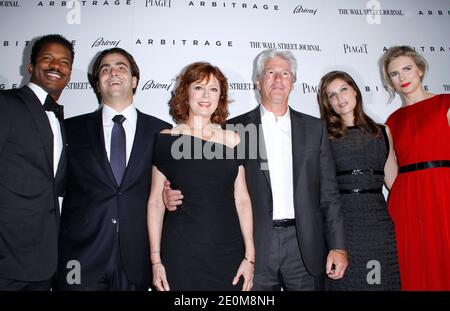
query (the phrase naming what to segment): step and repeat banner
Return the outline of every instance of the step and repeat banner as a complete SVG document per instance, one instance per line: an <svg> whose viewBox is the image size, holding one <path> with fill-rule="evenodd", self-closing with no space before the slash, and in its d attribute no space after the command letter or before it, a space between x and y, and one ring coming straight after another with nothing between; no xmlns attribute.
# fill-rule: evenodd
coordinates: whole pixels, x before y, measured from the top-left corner
<svg viewBox="0 0 450 311"><path fill-rule="evenodd" d="M30 0L0 1L0 89L19 87L28 82L27 66L31 48L30 41L44 34L59 33L74 42L76 52L71 81L59 101L65 106L66 118L93 111L98 108L96 97L88 81L88 74L94 58L101 50L113 47L122 47L134 56L141 70L141 80L135 98L135 104L142 111L173 123L168 111L168 105L177 75L188 64L197 61L207 61L221 68L229 80L231 104L229 116L236 116L257 106L253 73L254 59L263 49L271 48L292 50L298 61L298 79L290 98L290 104L294 109L319 117L316 94L320 77L332 70L345 70L353 76L361 89L367 113L377 121L382 122L402 104L398 97L388 105L388 95L381 80L378 62L385 50L392 45L410 45L425 56L429 63L429 71L424 81L428 90L435 93L450 93L450 0L372 0L368 1L356 0L335 1L329 0L125 0Z"/></svg>

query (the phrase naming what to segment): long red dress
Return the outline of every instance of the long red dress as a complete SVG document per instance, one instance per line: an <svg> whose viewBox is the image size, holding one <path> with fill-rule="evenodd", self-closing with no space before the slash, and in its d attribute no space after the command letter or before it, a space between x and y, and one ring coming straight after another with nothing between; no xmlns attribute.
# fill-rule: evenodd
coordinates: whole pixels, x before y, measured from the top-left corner
<svg viewBox="0 0 450 311"><path fill-rule="evenodd" d="M440 167L417 170L411 172L399 173L392 187L388 203L388 209L394 223L397 243L402 290L450 290L450 167ZM440 160L450 160L450 129L447 117L447 112L450 106L450 94L442 94L399 109L388 118L387 123L391 130L399 167L420 162Z"/></svg>

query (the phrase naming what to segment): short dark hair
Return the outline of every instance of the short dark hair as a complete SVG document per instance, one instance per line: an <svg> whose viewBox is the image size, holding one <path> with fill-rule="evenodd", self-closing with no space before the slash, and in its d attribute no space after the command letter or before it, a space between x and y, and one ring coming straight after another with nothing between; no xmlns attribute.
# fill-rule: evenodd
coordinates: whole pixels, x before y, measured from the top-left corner
<svg viewBox="0 0 450 311"><path fill-rule="evenodd" d="M135 60L132 55L125 50L121 48L116 47L109 49L103 50L97 57L94 63L92 68L91 83L98 96L101 98L98 90L98 86L100 70L100 66L102 61L107 55L114 54L120 54L126 58L130 64L130 68L132 77L136 77L137 83L136 81L136 86L133 90L133 94L135 94L140 77L140 71L138 66Z"/></svg>
<svg viewBox="0 0 450 311"><path fill-rule="evenodd" d="M36 41L35 42L32 48L30 59L30 63L33 65L36 65L37 57L39 53L46 44L55 43L57 43L65 47L70 52L71 56L71 62L73 63L75 53L73 44L64 37L62 35L56 34L48 34L50 35L45 35L41 37Z"/></svg>

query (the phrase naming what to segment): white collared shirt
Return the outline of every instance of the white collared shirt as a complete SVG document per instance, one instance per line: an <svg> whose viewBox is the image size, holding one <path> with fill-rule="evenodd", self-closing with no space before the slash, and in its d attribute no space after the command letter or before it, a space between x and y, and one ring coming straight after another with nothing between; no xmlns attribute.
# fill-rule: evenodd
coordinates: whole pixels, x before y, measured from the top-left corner
<svg viewBox="0 0 450 311"><path fill-rule="evenodd" d="M113 119L115 115L122 114L126 119L122 124L124 128L126 137L126 164L128 164L133 145L134 140L137 121L137 110L133 104L130 105L120 113L116 111L107 105L103 104L102 114L105 149L107 153L108 160L110 160L110 153L111 139L112 129L114 125Z"/></svg>
<svg viewBox="0 0 450 311"><path fill-rule="evenodd" d="M261 119L263 130L269 171L271 184L273 203L273 220L284 219L295 219L293 193L293 175L292 152L292 146L291 123L290 112L289 108L284 116L277 117L271 112L268 111L260 104Z"/></svg>
<svg viewBox="0 0 450 311"><path fill-rule="evenodd" d="M56 174L63 147L62 136L60 122L52 111L45 111L49 120L53 135L53 171L55 177ZM42 105L44 105L47 96L47 92L37 85L31 82L27 85L35 94L38 98Z"/></svg>

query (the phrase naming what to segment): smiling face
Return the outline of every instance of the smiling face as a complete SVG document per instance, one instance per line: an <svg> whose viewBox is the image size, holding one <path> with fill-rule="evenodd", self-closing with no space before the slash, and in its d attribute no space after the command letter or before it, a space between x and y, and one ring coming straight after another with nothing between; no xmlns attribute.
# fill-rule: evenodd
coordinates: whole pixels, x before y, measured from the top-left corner
<svg viewBox="0 0 450 311"><path fill-rule="evenodd" d="M46 43L37 54L35 64L29 64L28 69L31 76L30 82L34 83L42 88L56 100L57 100L69 81L72 69L72 59L70 51L64 46L58 43Z"/></svg>
<svg viewBox="0 0 450 311"><path fill-rule="evenodd" d="M127 105L131 104L133 97L133 90L137 85L137 78L131 74L131 66L126 57L118 53L113 53L111 54L107 54L102 60L99 67L98 90L100 91L102 99L105 104L110 105L117 103L121 105Z"/></svg>
<svg viewBox="0 0 450 311"><path fill-rule="evenodd" d="M390 62L387 67L387 72L390 79L395 90L400 93L405 95L409 95L414 93L417 91L422 89L421 79L423 72L417 65L411 57L407 56L399 56Z"/></svg>
<svg viewBox="0 0 450 311"><path fill-rule="evenodd" d="M257 82L257 87L261 95L261 101L264 107L270 111L270 105L280 105L287 109L289 95L293 88L293 79L291 69L287 60L277 56L269 59L265 64L263 73Z"/></svg>
<svg viewBox="0 0 450 311"><path fill-rule="evenodd" d="M208 81L205 79L201 81L196 81L190 84L188 88L189 115L196 117L198 116L209 119L214 112L217 108L221 92L220 85L217 79L211 74Z"/></svg>

